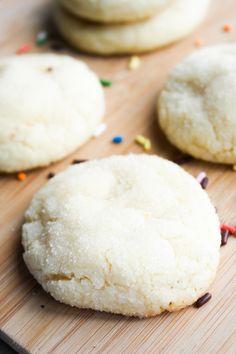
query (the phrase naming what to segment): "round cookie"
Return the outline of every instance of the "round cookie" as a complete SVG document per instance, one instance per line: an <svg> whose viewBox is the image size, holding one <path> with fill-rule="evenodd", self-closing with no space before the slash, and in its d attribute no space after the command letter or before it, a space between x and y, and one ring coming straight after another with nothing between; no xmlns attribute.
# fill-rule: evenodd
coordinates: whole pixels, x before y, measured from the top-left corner
<svg viewBox="0 0 236 354"><path fill-rule="evenodd" d="M60 6L55 3L54 12L54 21L63 37L76 48L88 52L106 55L113 54L136 53L149 51L176 41L186 36L198 26L204 18L206 14L210 0L175 0L160 13L152 18L141 22L128 24L121 24L107 25L95 24L81 20L71 15Z"/></svg>
<svg viewBox="0 0 236 354"><path fill-rule="evenodd" d="M138 0L140 1L132 0L119 0L121 1L113 0L61 0L61 4L68 10L73 14L75 14L81 17L92 21L106 23L118 23L138 21L153 16L156 12L161 10L162 8L173 0Z"/></svg>
<svg viewBox="0 0 236 354"><path fill-rule="evenodd" d="M171 73L160 95L158 102L158 109L160 125L170 141L184 152L201 159L214 162L232 164L236 163L236 104L235 100L236 94L236 44L227 44L204 48L195 52L181 62Z"/></svg>
<svg viewBox="0 0 236 354"><path fill-rule="evenodd" d="M29 55L8 57L0 59L0 167L1 172L12 172L34 168L47 165L64 157L76 149L82 144L89 139L104 115L104 98L101 86L95 74L83 63L68 56L60 56L48 54L40 54L36 55Z"/></svg>
<svg viewBox="0 0 236 354"><path fill-rule="evenodd" d="M166 310L171 311L178 310L195 302L207 289L215 276L219 260L220 236L220 227L218 217L206 193L195 179L174 163L154 156L140 155L116 156L72 166L48 182L35 196L25 215L22 238L24 250L24 260L30 271L47 292L61 302L78 307L142 317L154 316Z"/></svg>

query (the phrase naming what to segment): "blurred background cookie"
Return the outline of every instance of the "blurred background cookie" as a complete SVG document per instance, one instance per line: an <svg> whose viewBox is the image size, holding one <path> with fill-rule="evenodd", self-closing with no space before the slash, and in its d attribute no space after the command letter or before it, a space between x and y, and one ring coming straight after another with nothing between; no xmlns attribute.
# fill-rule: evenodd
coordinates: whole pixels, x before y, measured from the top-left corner
<svg viewBox="0 0 236 354"><path fill-rule="evenodd" d="M139 21L152 16L173 0L141 0L137 1L133 0L119 0L121 1L113 0L60 0L61 4L73 14L75 14L82 18L90 20L95 22L108 23L115 23L132 22Z"/></svg>
<svg viewBox="0 0 236 354"><path fill-rule="evenodd" d="M158 100L158 112L160 125L170 141L184 152L201 159L214 162L236 164L236 50L236 44L224 44L215 46L203 48L195 52L182 61L170 74Z"/></svg>
<svg viewBox="0 0 236 354"><path fill-rule="evenodd" d="M194 30L202 21L206 14L210 0L174 0L157 13L153 10L153 15L148 19L142 21L126 24L121 24L113 23L105 25L86 21L79 17L71 14L57 1L54 8L54 20L59 31L65 39L77 49L98 54L108 55L112 54L135 53L149 51L167 45L180 39L186 36Z"/></svg>
<svg viewBox="0 0 236 354"><path fill-rule="evenodd" d="M101 86L95 74L84 63L67 56L59 56L48 54L31 55L7 57L0 60L0 140L0 171L7 172L13 172L47 165L64 157L72 152L89 139L104 116L104 98Z"/></svg>

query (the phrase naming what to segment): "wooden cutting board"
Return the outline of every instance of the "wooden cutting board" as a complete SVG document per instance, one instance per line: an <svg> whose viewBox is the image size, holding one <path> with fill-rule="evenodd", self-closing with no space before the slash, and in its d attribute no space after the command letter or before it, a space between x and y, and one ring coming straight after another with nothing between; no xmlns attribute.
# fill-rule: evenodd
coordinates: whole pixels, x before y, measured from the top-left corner
<svg viewBox="0 0 236 354"><path fill-rule="evenodd" d="M114 154L143 151L133 143L135 135L141 132L152 139L153 148L151 152L171 159L179 154L167 141L156 124L155 109L156 97L166 78L168 72L181 58L194 49L194 40L199 37L207 44L236 41L236 13L235 0L213 0L207 19L197 31L187 39L177 44L156 52L141 56L142 64L138 70L132 72L127 69L128 57L113 58L104 58L81 55L77 56L84 60L101 76L113 80L113 86L106 89L107 109L106 121L109 129L100 137L92 140L74 154L63 161L48 168L31 171L24 182L18 182L14 176L0 175L0 322L1 336L13 347L23 353L172 353L236 353L236 239L230 239L227 246L221 249L221 263L216 281L210 290L213 295L212 301L197 311L193 306L178 313L164 314L155 318L142 320L86 310L81 310L60 304L45 293L28 272L22 260L22 249L20 241L23 214L33 195L46 181L48 172L59 172L69 165L74 158L97 158ZM50 8L50 0L0 0L0 51L2 55L14 53L22 43L34 43L36 32L45 28ZM183 167L195 176L200 170L205 170L211 179L208 190L213 202L217 206L221 220L231 224L236 224L236 174L228 167L195 161ZM111 145L111 138L117 134L122 134L126 137L122 145ZM223 33L222 28L224 23L232 23L235 27L233 33ZM70 48L66 52L76 55ZM33 45L33 52L40 50ZM40 51L49 51L47 46Z"/></svg>

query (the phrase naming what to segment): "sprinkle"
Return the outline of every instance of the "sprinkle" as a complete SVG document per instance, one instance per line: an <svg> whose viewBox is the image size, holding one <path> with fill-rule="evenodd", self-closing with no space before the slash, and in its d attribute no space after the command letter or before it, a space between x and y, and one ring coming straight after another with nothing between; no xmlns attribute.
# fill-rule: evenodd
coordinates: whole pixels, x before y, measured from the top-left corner
<svg viewBox="0 0 236 354"><path fill-rule="evenodd" d="M22 172L19 172L17 175L17 179L20 181L24 181L25 180L27 176L26 177L26 173Z"/></svg>
<svg viewBox="0 0 236 354"><path fill-rule="evenodd" d="M37 33L36 38L36 44L39 46L41 46L47 43L48 39L48 33L45 31L41 31Z"/></svg>
<svg viewBox="0 0 236 354"><path fill-rule="evenodd" d="M182 155L181 155L174 159L173 162L178 163L176 164L182 165L186 163L191 162L193 159L193 157L189 155L184 155L186 154Z"/></svg>
<svg viewBox="0 0 236 354"><path fill-rule="evenodd" d="M135 142L143 147L144 150L147 151L151 149L151 140L147 138L142 135L137 135L135 138Z"/></svg>
<svg viewBox="0 0 236 354"><path fill-rule="evenodd" d="M236 164L232 166L233 171L235 171L236 173Z"/></svg>
<svg viewBox="0 0 236 354"><path fill-rule="evenodd" d="M223 31L226 32L231 32L233 30L233 26L231 24L227 23L226 22L223 26Z"/></svg>
<svg viewBox="0 0 236 354"><path fill-rule="evenodd" d="M110 80L106 79L100 78L100 82L103 87L108 87L112 86L112 82Z"/></svg>
<svg viewBox="0 0 236 354"><path fill-rule="evenodd" d="M129 61L128 66L129 69L131 70L135 70L139 68L141 64L141 61L139 57L137 56L132 56Z"/></svg>
<svg viewBox="0 0 236 354"><path fill-rule="evenodd" d="M208 184L209 180L205 172L200 172L198 176L196 178L197 182L201 185L202 189L206 189L206 188Z"/></svg>
<svg viewBox="0 0 236 354"><path fill-rule="evenodd" d="M235 236L236 236L236 228L225 224L221 224L220 229L221 227L221 231L226 230L228 230L230 234L230 235Z"/></svg>
<svg viewBox="0 0 236 354"><path fill-rule="evenodd" d="M115 136L112 138L112 142L115 144L119 144L123 142L124 141L124 137L122 136Z"/></svg>
<svg viewBox="0 0 236 354"><path fill-rule="evenodd" d="M197 48L201 48L203 45L203 40L199 38L197 38L194 42L194 46Z"/></svg>
<svg viewBox="0 0 236 354"><path fill-rule="evenodd" d="M99 137L102 133L106 131L107 127L107 124L103 123L99 125L93 134L93 137Z"/></svg>
<svg viewBox="0 0 236 354"><path fill-rule="evenodd" d="M32 47L31 45L26 43L26 44L21 45L18 49L17 48L16 54L24 54L30 51L31 47Z"/></svg>
<svg viewBox="0 0 236 354"><path fill-rule="evenodd" d="M194 306L197 308L199 308L206 304L212 297L213 296L209 293L207 293L201 297L195 302Z"/></svg>
<svg viewBox="0 0 236 354"><path fill-rule="evenodd" d="M87 161L86 159L74 159L72 162L72 164L78 164L83 163Z"/></svg>
<svg viewBox="0 0 236 354"><path fill-rule="evenodd" d="M54 177L55 175L55 173L51 172L49 174L48 172L47 178L50 179Z"/></svg>
<svg viewBox="0 0 236 354"><path fill-rule="evenodd" d="M230 235L228 230L221 230L221 247L226 245L228 241L228 239Z"/></svg>

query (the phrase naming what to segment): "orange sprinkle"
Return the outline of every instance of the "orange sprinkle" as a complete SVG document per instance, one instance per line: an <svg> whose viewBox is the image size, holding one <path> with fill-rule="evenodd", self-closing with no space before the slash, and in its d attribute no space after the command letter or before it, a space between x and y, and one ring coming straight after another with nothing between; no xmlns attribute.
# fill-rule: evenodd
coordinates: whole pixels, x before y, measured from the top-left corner
<svg viewBox="0 0 236 354"><path fill-rule="evenodd" d="M233 30L233 26L231 24L227 23L223 25L223 31L226 32L231 32Z"/></svg>
<svg viewBox="0 0 236 354"><path fill-rule="evenodd" d="M199 48L203 46L203 40L199 38L194 41L194 46L197 48Z"/></svg>
<svg viewBox="0 0 236 354"><path fill-rule="evenodd" d="M17 179L20 181L24 181L26 178L27 177L25 173L23 172L19 172L17 175Z"/></svg>

